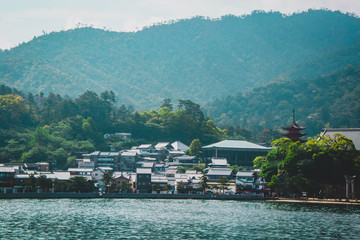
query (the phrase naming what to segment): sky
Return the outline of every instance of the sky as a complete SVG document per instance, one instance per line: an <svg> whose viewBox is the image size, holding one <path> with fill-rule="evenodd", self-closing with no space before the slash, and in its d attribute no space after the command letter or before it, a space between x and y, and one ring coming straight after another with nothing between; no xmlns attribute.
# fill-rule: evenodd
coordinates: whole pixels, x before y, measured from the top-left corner
<svg viewBox="0 0 360 240"><path fill-rule="evenodd" d="M86 25L114 31L134 31L141 30L143 26L148 26L157 23L186 18L190 18L194 16L203 16L213 18L218 18L224 15L232 14L237 15L250 14L253 10L276 11L286 14L305 11L309 9L320 9L325 8L331 10L339 10L343 12L353 13L360 17L360 0L0 0L0 49L9 49L16 46L21 43L30 41L34 36L38 36L55 31L67 30L72 28Z"/></svg>

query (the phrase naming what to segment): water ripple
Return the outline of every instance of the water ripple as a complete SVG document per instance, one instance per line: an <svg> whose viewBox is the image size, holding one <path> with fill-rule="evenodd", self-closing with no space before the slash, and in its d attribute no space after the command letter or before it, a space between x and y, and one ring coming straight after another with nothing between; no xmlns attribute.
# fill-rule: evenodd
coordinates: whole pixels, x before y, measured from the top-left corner
<svg viewBox="0 0 360 240"><path fill-rule="evenodd" d="M91 199L87 200L67 199L39 200L28 199L24 200L0 200L0 239L7 239L156 239L313 239L357 239L360 234L360 208L355 206L337 206L258 202L220 201L192 200L157 200L135 199Z"/></svg>

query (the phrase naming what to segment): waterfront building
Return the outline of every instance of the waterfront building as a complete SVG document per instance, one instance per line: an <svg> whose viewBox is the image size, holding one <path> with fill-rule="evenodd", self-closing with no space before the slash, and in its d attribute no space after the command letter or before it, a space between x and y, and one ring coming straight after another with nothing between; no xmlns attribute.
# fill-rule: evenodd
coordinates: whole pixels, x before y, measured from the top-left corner
<svg viewBox="0 0 360 240"><path fill-rule="evenodd" d="M233 179L232 178L232 169L230 168L210 168L212 169L208 169L207 174L209 181L210 182L218 182L222 179L220 178L225 178L229 180Z"/></svg>
<svg viewBox="0 0 360 240"><path fill-rule="evenodd" d="M152 172L151 168L137 168L136 171L137 188L137 192L142 193L151 193L152 189L151 188L151 176Z"/></svg>
<svg viewBox="0 0 360 240"><path fill-rule="evenodd" d="M15 183L15 174L19 173L20 169L20 166L6 167L2 165L1 167L0 165L0 192L3 193L9 193L13 192L13 187Z"/></svg>
<svg viewBox="0 0 360 240"><path fill-rule="evenodd" d="M270 152L272 148L266 147L253 143L243 140L226 140L219 142L202 147L204 157L209 163L212 158L227 158L228 164L233 165L237 165L245 167L252 168L253 166L253 161L255 157L260 156L266 156Z"/></svg>

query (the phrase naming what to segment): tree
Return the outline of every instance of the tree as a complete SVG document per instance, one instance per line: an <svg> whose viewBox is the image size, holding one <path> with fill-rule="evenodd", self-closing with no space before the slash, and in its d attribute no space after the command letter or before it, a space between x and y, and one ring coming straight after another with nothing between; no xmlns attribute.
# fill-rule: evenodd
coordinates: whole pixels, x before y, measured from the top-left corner
<svg viewBox="0 0 360 240"><path fill-rule="evenodd" d="M160 107L161 108L167 107L170 111L173 111L173 105L171 99L167 98L165 99L164 99Z"/></svg>
<svg viewBox="0 0 360 240"><path fill-rule="evenodd" d="M53 179L54 192L66 192L68 189L69 185L66 181L57 179L55 179L54 181Z"/></svg>
<svg viewBox="0 0 360 240"><path fill-rule="evenodd" d="M156 184L152 184L152 191L156 191L159 192L163 190L163 187L158 183L154 183Z"/></svg>
<svg viewBox="0 0 360 240"><path fill-rule="evenodd" d="M70 177L70 182L69 187L70 185L70 190L76 192L90 192L94 190L94 181L92 180L88 180L84 177L80 176Z"/></svg>
<svg viewBox="0 0 360 240"><path fill-rule="evenodd" d="M119 187L120 191L123 192L128 192L131 186L131 183L130 183L126 181L121 181Z"/></svg>
<svg viewBox="0 0 360 240"><path fill-rule="evenodd" d="M40 188L42 192L48 192L49 188L53 187L52 186L52 180L47 178L47 176L42 174L36 179L36 183Z"/></svg>
<svg viewBox="0 0 360 240"><path fill-rule="evenodd" d="M9 94L5 95L0 95L0 127L2 128L6 128L10 126L11 125L23 125L21 124L30 125L31 123L31 116L32 112L30 107L27 103L26 105L24 98L18 95Z"/></svg>
<svg viewBox="0 0 360 240"><path fill-rule="evenodd" d="M201 143L199 139L195 139L191 142L190 147L190 153L193 157L194 156L200 157L201 145Z"/></svg>
<svg viewBox="0 0 360 240"><path fill-rule="evenodd" d="M208 177L206 173L202 173L204 174L200 177L200 181L199 184L200 190L202 190L205 194L206 189L209 188L208 181Z"/></svg>
<svg viewBox="0 0 360 240"><path fill-rule="evenodd" d="M269 182L268 187L280 193L287 194L292 193L299 194L302 192L307 192L310 194L318 193L320 189L336 189L344 186L344 175L360 175L360 159L359 154L356 150L354 145L351 140L346 138L342 135L336 135L332 137L325 135L326 136L317 137L304 143L298 142L293 143L286 139L280 139L273 142L273 145L276 145L276 149L272 150L266 157L266 159L257 159L257 164L261 165L261 170L260 174Z"/></svg>
<svg viewBox="0 0 360 240"><path fill-rule="evenodd" d="M198 122L204 121L204 114L201 109L199 104L197 104L193 102L190 100L185 100L179 99L178 102L179 102L178 107L178 109L184 109L185 113L189 114L194 119Z"/></svg>
<svg viewBox="0 0 360 240"><path fill-rule="evenodd" d="M106 192L109 192L114 188L115 184L115 180L112 173L111 173L107 171L106 170L102 177L102 180L100 181L104 182L104 186L106 187Z"/></svg>
<svg viewBox="0 0 360 240"><path fill-rule="evenodd" d="M229 180L225 177L220 177L219 182L220 186L221 186L220 188L223 192L224 195L225 190L228 190Z"/></svg>
<svg viewBox="0 0 360 240"><path fill-rule="evenodd" d="M183 182L177 182L176 186L178 194L179 193L184 193L185 187L185 183Z"/></svg>
<svg viewBox="0 0 360 240"><path fill-rule="evenodd" d="M202 164L195 165L190 169L195 170L199 172L203 172L205 170L206 166L204 163L200 163Z"/></svg>
<svg viewBox="0 0 360 240"><path fill-rule="evenodd" d="M172 186L170 184L166 184L164 188L165 191L170 192L168 191L172 190Z"/></svg>
<svg viewBox="0 0 360 240"><path fill-rule="evenodd" d="M35 174L30 174L29 176L29 180L27 182L27 187L29 191L30 192L34 192L36 187L36 179L34 175Z"/></svg>

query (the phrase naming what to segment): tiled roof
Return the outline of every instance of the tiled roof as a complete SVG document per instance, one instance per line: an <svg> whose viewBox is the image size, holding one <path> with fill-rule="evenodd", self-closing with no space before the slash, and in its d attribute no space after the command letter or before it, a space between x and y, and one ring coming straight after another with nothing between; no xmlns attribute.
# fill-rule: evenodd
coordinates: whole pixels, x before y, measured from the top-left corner
<svg viewBox="0 0 360 240"><path fill-rule="evenodd" d="M165 148L171 143L167 142L160 142L154 147L159 150L160 150Z"/></svg>
<svg viewBox="0 0 360 240"><path fill-rule="evenodd" d="M239 176L246 177L253 177L254 176L254 172L246 171L238 171L236 175L236 177L241 177Z"/></svg>
<svg viewBox="0 0 360 240"><path fill-rule="evenodd" d="M188 146L183 143L179 141L176 141L171 144L174 149L176 150L185 151L189 149L189 146Z"/></svg>
<svg viewBox="0 0 360 240"><path fill-rule="evenodd" d="M137 168L136 171L137 174L151 174L152 172L151 168Z"/></svg>
<svg viewBox="0 0 360 240"><path fill-rule="evenodd" d="M212 144L203 147L201 147L205 149L216 148L235 149L239 149L261 150L271 150L271 148L265 147L264 147L260 145L243 140L225 140L220 142Z"/></svg>
<svg viewBox="0 0 360 240"><path fill-rule="evenodd" d="M142 144L136 148L139 149L147 149L149 148L153 149L154 147L150 144Z"/></svg>
<svg viewBox="0 0 360 240"><path fill-rule="evenodd" d="M232 169L228 168L212 168L214 169L209 169L209 170L207 174L207 175L212 176L216 175L217 176L230 176L232 172Z"/></svg>

